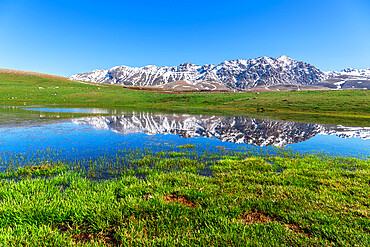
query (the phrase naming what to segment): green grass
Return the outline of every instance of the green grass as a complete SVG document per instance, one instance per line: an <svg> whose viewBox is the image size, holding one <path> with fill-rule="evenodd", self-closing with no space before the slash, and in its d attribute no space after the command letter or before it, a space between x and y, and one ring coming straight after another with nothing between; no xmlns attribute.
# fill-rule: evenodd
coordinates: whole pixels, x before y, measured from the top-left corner
<svg viewBox="0 0 370 247"><path fill-rule="evenodd" d="M187 145L181 145L176 147L179 149L191 149L197 146L193 144L185 144Z"/></svg>
<svg viewBox="0 0 370 247"><path fill-rule="evenodd" d="M176 152L172 151L174 152L161 152L157 154L164 157L180 157L188 155L186 154L188 153L180 152Z"/></svg>
<svg viewBox="0 0 370 247"><path fill-rule="evenodd" d="M67 165L61 162L46 162L42 161L35 164L36 163L27 164L23 166L16 169L8 169L6 172L0 173L0 178L14 178L31 177L46 176L50 176L54 174L57 174L67 169Z"/></svg>
<svg viewBox="0 0 370 247"><path fill-rule="evenodd" d="M314 155L300 155L295 153L283 152L276 156L266 155L249 155L243 152L226 155L218 154L221 159L208 164L213 176L207 177L198 175L198 171L205 168L204 155L199 155L192 158L176 157L163 158L162 154L154 155L143 154L141 159L133 158L135 167L122 169L120 177L104 180L92 180L84 173L77 173L72 164L66 170L62 163L36 163L13 169L17 172L28 174L17 179L3 179L0 183L0 242L5 246L104 246L108 245L137 246L368 246L370 242L370 161L366 159L331 157L318 154ZM44 170L44 177L34 176L36 170ZM145 173L145 177L136 177L141 173ZM139 151L133 151L138 157Z"/></svg>
<svg viewBox="0 0 370 247"><path fill-rule="evenodd" d="M340 124L362 126L367 126L370 118L369 90L321 91L276 92L248 93L199 93L172 91L175 93L163 93L163 91L155 91L135 90L114 85L83 84L60 78L13 74L0 74L0 105L54 105L70 107L92 107L115 108L128 107L142 109L148 109L169 112L173 111L186 113L236 115L298 121L333 124Z"/></svg>

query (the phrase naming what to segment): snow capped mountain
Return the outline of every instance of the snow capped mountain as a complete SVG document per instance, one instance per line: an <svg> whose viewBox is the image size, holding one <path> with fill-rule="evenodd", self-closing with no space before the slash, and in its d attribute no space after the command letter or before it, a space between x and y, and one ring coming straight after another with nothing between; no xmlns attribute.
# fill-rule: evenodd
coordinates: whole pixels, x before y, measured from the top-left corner
<svg viewBox="0 0 370 247"><path fill-rule="evenodd" d="M71 120L77 124L88 125L98 129L107 129L115 132L124 134L133 133L144 133L152 135L157 134L173 134L185 138L199 137L216 138L226 142L241 143L245 143L260 146L271 146L283 147L289 144L301 142L306 140L318 134L332 135L336 135L343 138L355 137L365 139L370 139L370 128L355 128L340 126L335 126L329 127L317 124L289 122L271 120L237 117L209 116L197 116L181 114L162 114L164 115L146 113L138 114L117 116L95 117L77 119Z"/></svg>
<svg viewBox="0 0 370 247"><path fill-rule="evenodd" d="M142 67L117 66L107 70L95 70L91 72L77 74L70 77L70 79L75 80L94 82L100 83L139 86L157 86L179 81L183 81L191 85L196 85L202 82L207 82L213 84L219 84L231 89L243 89L252 88L258 86L265 86L279 84L290 84L311 85L329 78L330 76L307 63L294 60L287 56L282 56L277 58L266 57L262 57L246 60L241 59L228 61L225 61L218 65L207 64L202 66L186 63L173 67L164 66L160 67L153 65Z"/></svg>
<svg viewBox="0 0 370 247"><path fill-rule="evenodd" d="M366 69L358 69L348 68L338 72L333 71L331 72L324 72L327 78L327 79L318 83L317 85L332 89L354 89L352 88L361 89L370 89L370 68Z"/></svg>
<svg viewBox="0 0 370 247"><path fill-rule="evenodd" d="M329 71L323 72L327 78L325 79L329 79L340 76L344 76L353 78L362 79L367 78L365 79L370 79L370 68L365 69L361 69L347 68L348 69L344 69L339 72L335 71Z"/></svg>
<svg viewBox="0 0 370 247"><path fill-rule="evenodd" d="M342 75L349 75L354 76L369 77L370 79L370 68L364 69L360 69L346 68L348 69L344 69L339 73Z"/></svg>

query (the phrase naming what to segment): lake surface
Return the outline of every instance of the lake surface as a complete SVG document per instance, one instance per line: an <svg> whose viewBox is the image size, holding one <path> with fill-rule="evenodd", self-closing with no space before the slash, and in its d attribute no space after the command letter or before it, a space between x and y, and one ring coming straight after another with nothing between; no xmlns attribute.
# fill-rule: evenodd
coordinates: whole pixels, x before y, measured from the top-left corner
<svg viewBox="0 0 370 247"><path fill-rule="evenodd" d="M114 110L73 108L51 108L40 107L19 109L13 114L7 114L7 121L3 120L0 126L0 154L32 153L38 150L64 150L67 157L80 158L96 157L119 150L148 148L154 151L160 151L170 146L175 146L187 144L195 144L199 150L213 150L221 148L228 150L239 150L244 148L255 147L260 150L268 150L272 152L275 147L305 152L323 152L327 154L346 156L368 156L370 152L370 127L362 127L331 126L325 125L250 118L246 117L235 117L175 114L158 114L147 112L126 112ZM58 120L59 113L86 113L115 114L107 116L95 116ZM46 121L45 114L53 112L54 116L53 121ZM12 117L17 119L17 124L8 124L13 122ZM26 117L28 112L32 117L32 121ZM22 112L22 118L17 115L17 111Z"/></svg>

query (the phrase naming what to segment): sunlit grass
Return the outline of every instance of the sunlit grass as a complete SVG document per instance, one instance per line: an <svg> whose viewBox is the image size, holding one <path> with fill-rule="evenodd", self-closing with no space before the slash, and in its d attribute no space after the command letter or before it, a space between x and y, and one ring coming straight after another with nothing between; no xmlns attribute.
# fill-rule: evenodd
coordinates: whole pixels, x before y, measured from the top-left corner
<svg viewBox="0 0 370 247"><path fill-rule="evenodd" d="M227 151L221 148L214 152L198 152L194 150L183 150L184 156L165 155L166 151L138 150L119 150L113 155L106 155L93 159L77 160L73 162L62 161L62 153L54 150L32 154L1 156L3 170L0 186L0 242L5 246L19 245L26 246L54 246L83 244L87 246L121 245L126 246L142 245L147 246L159 245L164 246L182 245L193 246L251 246L367 246L370 242L370 213L368 209L370 202L370 162L369 158L334 157L321 154L305 154L278 149L268 152L257 152L259 150ZM209 176L198 175L203 169L209 169ZM175 153L175 148L166 147L167 153Z"/></svg>

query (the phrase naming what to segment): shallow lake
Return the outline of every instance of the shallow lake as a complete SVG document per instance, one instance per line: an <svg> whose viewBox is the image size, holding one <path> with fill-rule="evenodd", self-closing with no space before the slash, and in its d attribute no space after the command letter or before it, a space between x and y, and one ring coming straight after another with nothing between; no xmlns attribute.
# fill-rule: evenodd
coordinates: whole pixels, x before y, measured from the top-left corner
<svg viewBox="0 0 370 247"><path fill-rule="evenodd" d="M322 152L333 155L362 157L370 155L370 127L354 127L313 124L241 117L176 114L159 114L146 111L134 112L127 112L115 110L70 108L50 108L42 107L18 108L11 114L3 114L3 118L0 124L0 155L36 152L38 150L64 150L65 155L75 159L91 157L96 157L119 150L148 148L154 151L160 151L170 147L187 144L195 144L198 150L213 150L217 149L232 150L254 147L258 150L267 150L272 153L275 147L305 152ZM92 116L58 120L60 113L83 113L106 114ZM50 113L54 114L51 120Z"/></svg>

